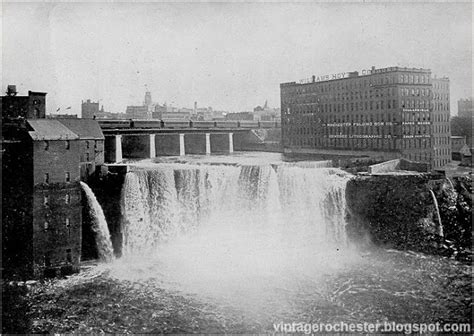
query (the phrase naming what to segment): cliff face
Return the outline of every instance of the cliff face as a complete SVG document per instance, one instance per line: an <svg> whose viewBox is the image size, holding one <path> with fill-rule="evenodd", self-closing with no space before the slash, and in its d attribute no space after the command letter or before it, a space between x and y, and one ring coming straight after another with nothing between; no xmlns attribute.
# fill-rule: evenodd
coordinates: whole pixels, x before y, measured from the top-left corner
<svg viewBox="0 0 474 336"><path fill-rule="evenodd" d="M348 232L352 240L360 241L368 239L375 244L395 248L425 250L434 246L438 239L439 225L436 221L434 202L430 192L430 184L434 183L426 177L417 175L402 176L390 175L358 176L347 183L346 196L348 208Z"/></svg>
<svg viewBox="0 0 474 336"><path fill-rule="evenodd" d="M470 198L465 199L469 193L459 180L450 181L445 179L437 179L428 175L375 175L371 176L357 176L347 183L346 196L348 210L347 221L347 230L351 239L358 242L368 242L387 247L401 249L407 249L430 253L452 255L456 256L461 249L470 249L470 227L471 211Z"/></svg>

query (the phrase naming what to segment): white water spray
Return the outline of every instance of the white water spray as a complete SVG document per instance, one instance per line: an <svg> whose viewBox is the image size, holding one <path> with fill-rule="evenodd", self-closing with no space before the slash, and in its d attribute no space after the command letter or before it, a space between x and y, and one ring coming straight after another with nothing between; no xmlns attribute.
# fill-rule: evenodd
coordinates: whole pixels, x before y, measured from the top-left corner
<svg viewBox="0 0 474 336"><path fill-rule="evenodd" d="M116 262L111 272L111 276L132 281L152 279L161 287L196 294L202 297L225 298L246 307L252 306L257 311L275 298L274 290L294 291L301 287L303 282L315 283L326 274L331 274L359 260L347 244L345 225L345 188L350 175L336 168L314 168L319 165L292 163L225 165L182 163L162 163L153 165L134 164L127 174L122 193L122 209L123 257ZM274 304L282 306L287 303L281 301Z"/></svg>
<svg viewBox="0 0 474 336"><path fill-rule="evenodd" d="M108 262L114 259L113 247L111 242L109 230L107 224L102 208L98 202L93 192L89 186L85 182L80 182L81 185L86 195L88 201L90 214L92 219L92 229L95 234L99 258L102 261Z"/></svg>

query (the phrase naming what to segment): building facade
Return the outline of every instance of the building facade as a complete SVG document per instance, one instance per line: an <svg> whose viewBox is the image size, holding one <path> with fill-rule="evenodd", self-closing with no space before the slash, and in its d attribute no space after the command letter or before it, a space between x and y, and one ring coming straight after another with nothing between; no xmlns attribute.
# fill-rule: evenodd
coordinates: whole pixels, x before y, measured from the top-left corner
<svg viewBox="0 0 474 336"><path fill-rule="evenodd" d="M468 118L473 118L474 115L473 100L472 98L468 98L466 99L462 99L458 100L458 115L459 117Z"/></svg>
<svg viewBox="0 0 474 336"><path fill-rule="evenodd" d="M431 78L431 70L423 69L395 67L380 69L372 69L359 72L342 73L311 78L300 82L284 83L280 85L281 97L282 144L285 152L331 153L338 155L367 155L384 159L399 158L429 163L432 169L440 168L450 161L451 154L449 116L449 82L447 78L437 79Z"/></svg>
<svg viewBox="0 0 474 336"><path fill-rule="evenodd" d="M94 171L85 169L86 173L82 174L84 166L95 168L104 162L103 144L104 138L97 121L90 119L67 118L63 119L46 119L44 111L46 93L29 93L29 97L19 97L10 89L2 100L2 136L1 140L2 182L2 265L4 277L25 279L71 273L79 270L82 246L82 189L79 182L86 179Z"/></svg>
<svg viewBox="0 0 474 336"><path fill-rule="evenodd" d="M98 123L93 120L69 119L65 118L63 119L56 119L61 123L76 134L78 135L80 144L79 145L79 153L80 175L81 180L86 181L91 176L95 174L98 167L104 164L104 136Z"/></svg>
<svg viewBox="0 0 474 336"><path fill-rule="evenodd" d="M48 119L29 119L17 123L15 136L8 139L2 138L3 151L2 156L3 187L2 198L2 258L4 270L8 276L27 277L39 277L61 273L70 273L78 270L81 253L81 235L82 223L81 188L79 182L79 137L74 133L56 120ZM1 127L14 127L10 125Z"/></svg>
<svg viewBox="0 0 474 336"><path fill-rule="evenodd" d="M87 101L82 101L81 108L81 117L87 119L92 119L98 115L99 113L99 102L94 102L89 99L85 100Z"/></svg>
<svg viewBox="0 0 474 336"><path fill-rule="evenodd" d="M7 95L0 98L2 106L2 120L7 119L11 120L14 119L27 119L45 118L46 112L46 93L38 92L28 91L28 96L17 96L16 85L9 85L7 91Z"/></svg>

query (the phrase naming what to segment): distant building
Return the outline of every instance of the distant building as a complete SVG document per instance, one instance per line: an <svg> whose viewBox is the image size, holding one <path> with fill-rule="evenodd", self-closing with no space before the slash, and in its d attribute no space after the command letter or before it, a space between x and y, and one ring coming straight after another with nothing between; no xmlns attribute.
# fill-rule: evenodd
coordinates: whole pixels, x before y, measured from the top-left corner
<svg viewBox="0 0 474 336"><path fill-rule="evenodd" d="M472 98L468 98L466 99L462 99L458 100L458 116L460 117L469 118L473 118L474 115L473 100Z"/></svg>
<svg viewBox="0 0 474 336"><path fill-rule="evenodd" d="M373 66L371 70L364 70L360 76L358 72L341 73L310 78L299 83L294 82L281 84L281 106L282 140L285 152L297 152L320 153L339 155L361 155L388 159L401 157L410 160L429 163L432 169L437 169L447 164L451 159L451 139L449 117L449 80L445 78L431 78L431 70L423 69L392 67L377 70Z"/></svg>
<svg viewBox="0 0 474 336"><path fill-rule="evenodd" d="M239 112L235 113L230 113L226 114L225 119L228 120L254 120L254 114L251 112Z"/></svg>
<svg viewBox="0 0 474 336"><path fill-rule="evenodd" d="M9 119L24 119L45 118L46 112L46 93L38 92L28 91L28 96L17 96L16 85L8 85L7 95L0 98L2 106L2 120Z"/></svg>
<svg viewBox="0 0 474 336"><path fill-rule="evenodd" d="M148 107L146 106L127 106L126 111L126 118L139 119L148 119L149 114Z"/></svg>
<svg viewBox="0 0 474 336"><path fill-rule="evenodd" d="M461 153L460 155L461 149L465 146L467 146L466 141L466 137L464 136L451 136L451 142L452 150L451 148L452 155L452 159L458 161L462 160L461 159Z"/></svg>
<svg viewBox="0 0 474 336"><path fill-rule="evenodd" d="M81 117L85 119L93 119L93 118L98 116L99 112L99 102L93 102L89 99L85 100L87 101L82 101L81 108Z"/></svg>
<svg viewBox="0 0 474 336"><path fill-rule="evenodd" d="M280 118L280 109L278 108L272 108L268 107L268 103L266 100L263 107L259 106L255 107L254 110L254 120L265 121L272 121L279 120Z"/></svg>
<svg viewBox="0 0 474 336"><path fill-rule="evenodd" d="M145 99L144 97L143 105L139 106L127 106L125 116L126 118L137 119L149 119L153 118L153 113L157 111L155 111L155 106L152 101L151 92L146 91L145 95Z"/></svg>
<svg viewBox="0 0 474 336"><path fill-rule="evenodd" d="M116 113L105 111L103 105L99 108L99 102L93 102L89 99L82 103L82 119L125 119L125 113ZM61 114L57 114L53 117L62 118L67 118L68 115Z"/></svg>

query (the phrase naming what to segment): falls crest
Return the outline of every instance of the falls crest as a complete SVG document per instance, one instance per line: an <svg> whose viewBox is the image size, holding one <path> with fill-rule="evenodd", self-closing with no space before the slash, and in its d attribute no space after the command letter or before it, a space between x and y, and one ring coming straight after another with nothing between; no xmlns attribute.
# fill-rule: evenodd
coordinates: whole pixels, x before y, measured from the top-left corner
<svg viewBox="0 0 474 336"><path fill-rule="evenodd" d="M152 169L135 167L127 174L122 193L122 212L123 254L128 255L153 252L164 242L175 240L181 237L195 235L198 231L219 232L218 239L245 237L239 241L251 242L260 245L269 243L280 248L289 247L301 244L343 246L347 243L345 229L345 187L349 176L339 169L307 167L295 164L226 166L162 163Z"/></svg>

